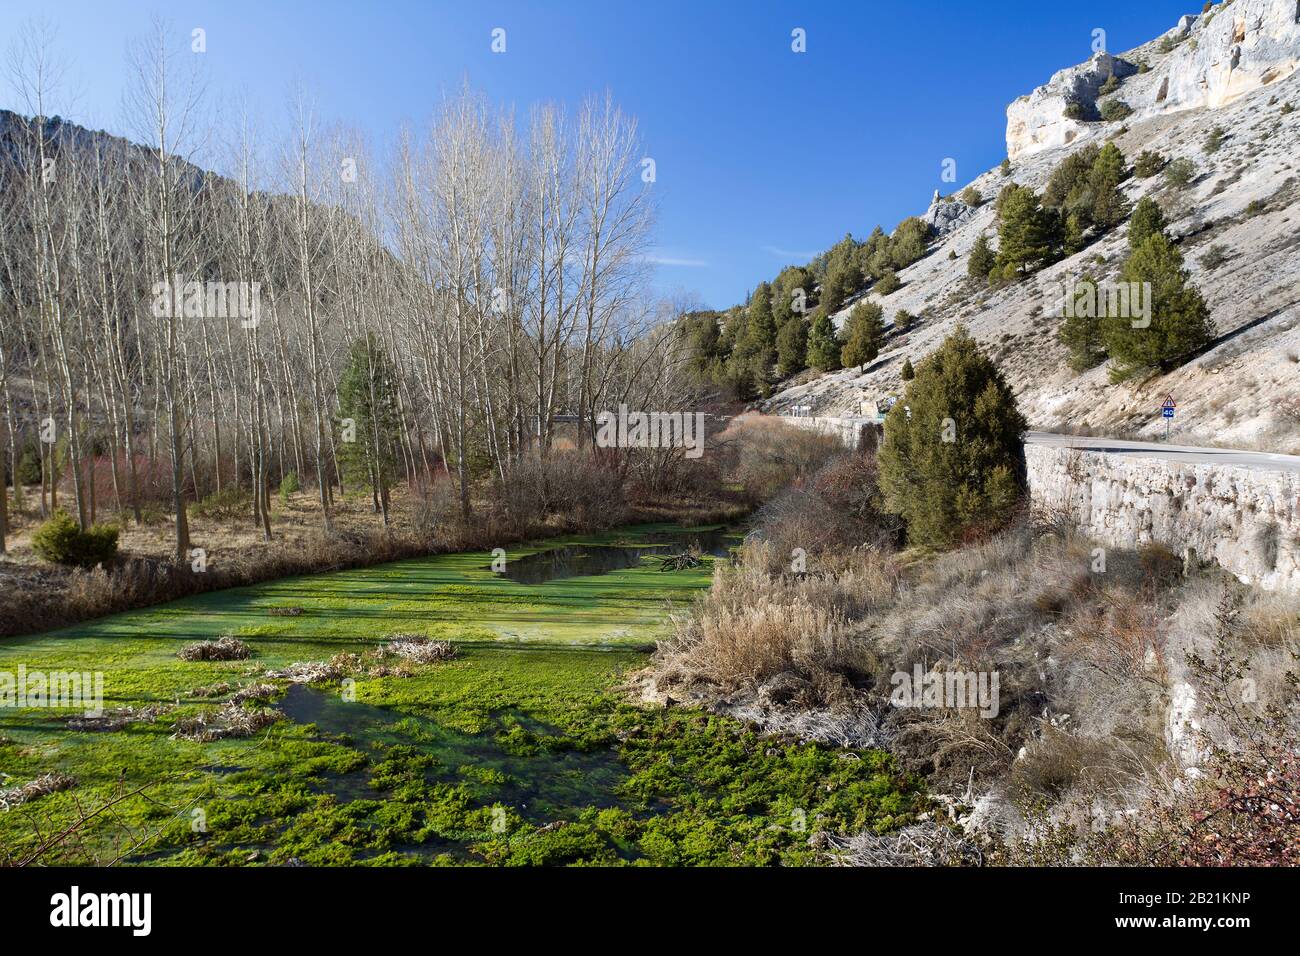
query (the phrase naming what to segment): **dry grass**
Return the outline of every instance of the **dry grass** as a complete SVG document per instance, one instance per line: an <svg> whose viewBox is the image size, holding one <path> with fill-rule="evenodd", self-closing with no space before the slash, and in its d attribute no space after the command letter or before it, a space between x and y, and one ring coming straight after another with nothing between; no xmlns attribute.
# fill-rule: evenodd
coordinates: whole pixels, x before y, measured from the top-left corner
<svg viewBox="0 0 1300 956"><path fill-rule="evenodd" d="M267 709L250 710L231 700L221 707L177 719L173 737L202 743L235 737L249 737L281 719L282 715L275 711Z"/></svg>
<svg viewBox="0 0 1300 956"><path fill-rule="evenodd" d="M389 642L379 649L379 656L393 656L415 663L435 663L453 659L456 655L455 645L448 641L434 640L415 634L398 634L391 636Z"/></svg>
<svg viewBox="0 0 1300 956"><path fill-rule="evenodd" d="M44 774L25 784L6 788L0 788L0 810L7 811L44 795L68 789L76 785L76 779L61 773L52 772Z"/></svg>
<svg viewBox="0 0 1300 956"><path fill-rule="evenodd" d="M244 660L252 656L252 650L246 642L232 636L227 635L212 641L202 641L187 645L178 652L177 656L186 661L225 661Z"/></svg>
<svg viewBox="0 0 1300 956"><path fill-rule="evenodd" d="M727 689L752 686L790 671L805 679L834 681L834 675L852 674L864 666L845 634L848 621L876 603L892 589L894 581L889 563L873 552L860 552L845 560L841 567L815 574L771 573L767 569L780 561L769 543L754 541L743 546L741 563L716 570L713 587L700 598L690 614L676 617L677 634L659 653L674 682L705 681Z"/></svg>
<svg viewBox="0 0 1300 956"><path fill-rule="evenodd" d="M132 724L152 722L161 716L171 711L172 707L168 705L148 705L139 707L126 706L107 711L97 716L77 715L68 718L67 725L70 729L80 731L118 731Z"/></svg>

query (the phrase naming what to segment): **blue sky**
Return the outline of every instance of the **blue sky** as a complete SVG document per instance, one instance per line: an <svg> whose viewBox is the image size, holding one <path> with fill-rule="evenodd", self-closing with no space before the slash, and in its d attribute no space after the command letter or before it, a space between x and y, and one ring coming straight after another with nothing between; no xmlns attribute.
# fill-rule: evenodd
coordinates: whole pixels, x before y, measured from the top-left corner
<svg viewBox="0 0 1300 956"><path fill-rule="evenodd" d="M382 149L404 121L423 122L444 93L466 78L500 104L514 104L522 115L538 100L578 101L606 88L640 121L645 153L656 161L659 210L656 282L661 290L695 292L707 306L728 307L790 262L803 262L850 231L859 236L924 210L934 188L953 189L939 179L944 158L956 159L958 186L1004 157L1005 106L1061 68L1088 58L1094 28L1106 29L1108 49L1116 53L1158 35L1201 4L1186 0L927 0L830 2L559 0L524 2L196 0L6 0L0 8L0 41L32 14L54 22L73 95L58 111L84 124L124 133L120 110L127 40L147 31L154 11L162 11L185 50L192 27L206 30L209 98L218 106L246 96L269 130L285 115L289 91L298 82L311 90L324 117L361 128ZM506 29L506 53L491 53L491 30ZM806 30L807 53L791 52L791 30ZM0 106L15 108L6 86Z"/></svg>

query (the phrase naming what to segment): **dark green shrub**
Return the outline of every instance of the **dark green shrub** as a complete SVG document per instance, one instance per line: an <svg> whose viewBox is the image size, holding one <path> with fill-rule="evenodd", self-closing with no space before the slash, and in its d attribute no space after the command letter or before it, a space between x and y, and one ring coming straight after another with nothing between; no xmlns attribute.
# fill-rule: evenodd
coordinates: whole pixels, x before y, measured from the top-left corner
<svg viewBox="0 0 1300 956"><path fill-rule="evenodd" d="M990 271L995 266L996 256L989 245L987 239L982 233L976 240L972 248L968 262L968 275L973 278L986 279Z"/></svg>
<svg viewBox="0 0 1300 956"><path fill-rule="evenodd" d="M1204 255L1200 257L1199 262L1203 269L1211 270L1216 268L1227 262L1230 256L1230 252L1229 248L1221 244L1214 244L1210 248Z"/></svg>
<svg viewBox="0 0 1300 956"><path fill-rule="evenodd" d="M280 484L279 491L281 500L287 503L289 496L299 491L301 487L296 471L289 471L284 476Z"/></svg>
<svg viewBox="0 0 1300 956"><path fill-rule="evenodd" d="M1166 224L1163 212L1158 204L1150 197L1144 197L1139 202L1132 215L1129 226L1128 239L1130 248L1137 248L1151 235L1164 231Z"/></svg>
<svg viewBox="0 0 1300 956"><path fill-rule="evenodd" d="M862 366L876 358L884 341L885 329L883 319L883 310L879 304L864 299L855 305L849 316L844 329L845 341L841 351L841 361L844 367Z"/></svg>
<svg viewBox="0 0 1300 956"><path fill-rule="evenodd" d="M1131 115L1134 111L1127 103L1121 100L1112 98L1105 101L1100 108L1100 112L1102 119L1108 122L1113 122L1121 120Z"/></svg>
<svg viewBox="0 0 1300 956"><path fill-rule="evenodd" d="M25 485L40 484L42 473L40 454L36 448L28 447L23 451L18 460L17 467L17 478L20 483Z"/></svg>
<svg viewBox="0 0 1300 956"><path fill-rule="evenodd" d="M32 549L43 559L56 563L87 567L109 561L116 555L119 530L117 526L101 524L93 526L83 531L75 520L65 510L57 509L53 516L35 530L32 537Z"/></svg>
<svg viewBox="0 0 1300 956"><path fill-rule="evenodd" d="M1147 150L1139 154L1134 164L1134 175L1140 178L1148 178L1157 174L1165 166L1165 158L1157 152Z"/></svg>
<svg viewBox="0 0 1300 956"><path fill-rule="evenodd" d="M227 519L251 513L251 494L235 485L228 485L219 491L189 505L190 514L204 518Z"/></svg>
<svg viewBox="0 0 1300 956"><path fill-rule="evenodd" d="M874 285L873 291L880 295L885 296L890 294L902 287L902 283L893 270L887 270Z"/></svg>
<svg viewBox="0 0 1300 956"><path fill-rule="evenodd" d="M1164 168L1164 183L1171 188L1180 189L1186 188L1195 177L1197 171L1195 163L1187 158L1180 158L1171 162Z"/></svg>
<svg viewBox="0 0 1300 956"><path fill-rule="evenodd" d="M1022 438L1027 425L1001 372L963 327L959 327L938 350L922 361L903 397L886 416L884 441L877 456L886 510L905 519L909 543L946 547L973 533L987 533L1009 520L1026 486Z"/></svg>

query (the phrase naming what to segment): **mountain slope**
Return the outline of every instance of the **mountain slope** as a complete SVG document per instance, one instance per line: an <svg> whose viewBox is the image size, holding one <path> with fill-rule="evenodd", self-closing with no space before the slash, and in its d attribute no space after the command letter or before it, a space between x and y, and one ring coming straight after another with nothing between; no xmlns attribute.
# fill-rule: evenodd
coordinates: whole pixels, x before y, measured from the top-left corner
<svg viewBox="0 0 1300 956"><path fill-rule="evenodd" d="M1115 58L1103 56L1064 72L1008 108L1009 176L992 169L972 181L986 201L972 210L955 197L933 202L926 216L941 232L925 258L899 273L905 286L888 296L864 293L884 307L887 321L901 308L923 318L906 336L892 332L880 357L863 372L845 369L778 392L762 406L775 413L803 404L824 415L857 414L864 400L902 392L899 372L905 358L918 362L962 321L1001 363L1033 428L1152 437L1165 433L1158 407L1167 393L1179 402L1174 439L1300 453L1300 229L1300 13L1294 0L1236 0L1201 18L1187 18L1167 35ZM992 200L1010 181L1041 191L1055 168L1071 151L1112 138L1130 163L1145 149L1195 162L1198 174L1186 189L1171 188L1159 176L1128 179L1123 188L1132 203L1149 194L1160 202L1193 278L1210 307L1218 335L1211 349L1167 375L1122 385L1110 385L1106 364L1078 376L1066 366L1067 352L1057 339L1064 289L1088 271L1099 280L1115 280L1127 249L1127 226L1122 226L1081 252L998 291L967 277L967 255L981 233L996 244L997 222ZM1072 115L1095 115L1098 95L1097 71L1110 67L1125 77L1116 95L1136 110L1122 123L1072 121L1064 115L1071 101L1079 103ZM1217 126L1226 132L1218 151L1205 152L1206 136ZM1215 245L1228 250L1224 261L1201 260ZM834 317L842 325L856 298Z"/></svg>

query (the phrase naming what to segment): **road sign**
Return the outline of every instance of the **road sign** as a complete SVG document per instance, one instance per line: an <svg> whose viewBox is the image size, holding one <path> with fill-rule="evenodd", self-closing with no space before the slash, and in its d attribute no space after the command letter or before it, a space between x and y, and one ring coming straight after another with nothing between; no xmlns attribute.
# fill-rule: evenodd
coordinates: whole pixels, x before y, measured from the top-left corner
<svg viewBox="0 0 1300 956"><path fill-rule="evenodd" d="M1170 422L1175 416L1176 403L1171 395L1167 395L1162 405L1162 416L1166 422L1166 441L1169 437L1169 430Z"/></svg>
<svg viewBox="0 0 1300 956"><path fill-rule="evenodd" d="M1167 395L1167 396L1162 404L1162 408L1166 410L1171 410L1176 408L1176 403L1172 397L1172 395Z"/></svg>
<svg viewBox="0 0 1300 956"><path fill-rule="evenodd" d="M1170 419L1175 416L1175 409L1172 407L1164 407L1162 411L1162 416L1165 418Z"/></svg>

